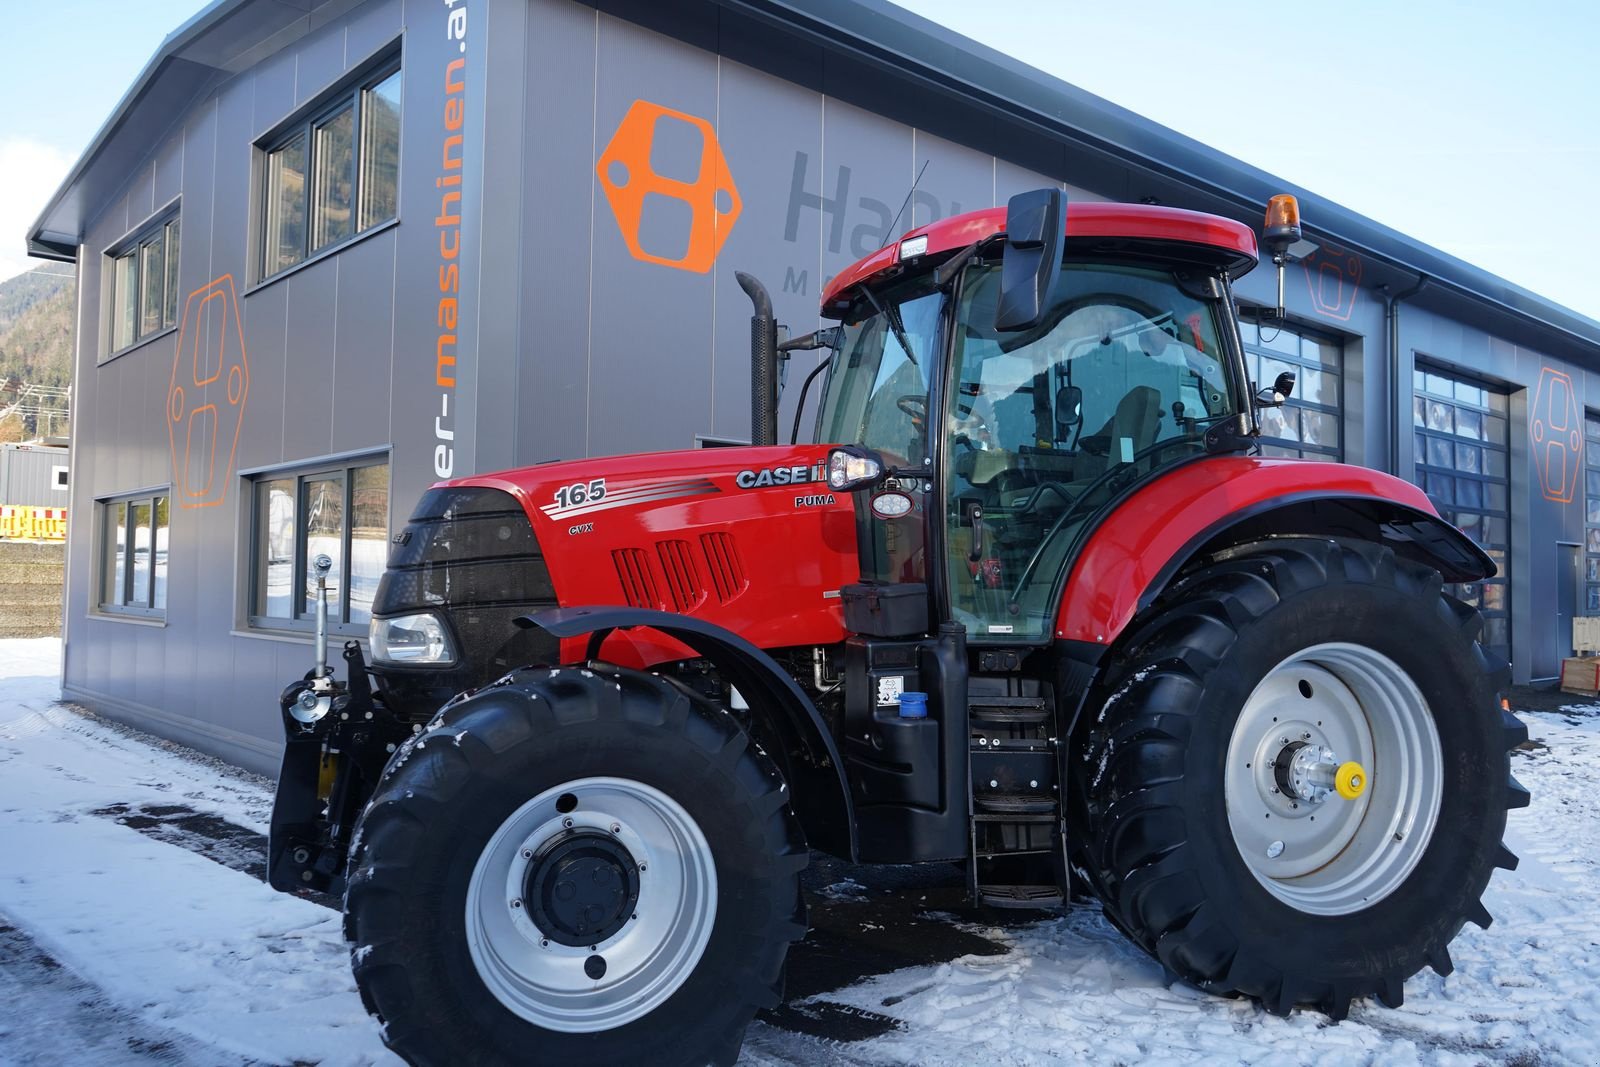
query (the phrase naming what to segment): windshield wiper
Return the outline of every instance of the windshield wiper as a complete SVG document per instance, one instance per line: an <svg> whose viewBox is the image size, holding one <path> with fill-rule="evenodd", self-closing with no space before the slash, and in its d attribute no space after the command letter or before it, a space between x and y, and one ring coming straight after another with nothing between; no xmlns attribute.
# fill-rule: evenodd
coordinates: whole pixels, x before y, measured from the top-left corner
<svg viewBox="0 0 1600 1067"><path fill-rule="evenodd" d="M863 287L862 292L877 314L883 316L896 339L913 365L920 365L905 333L898 311L898 305L888 310L869 289Z"/></svg>

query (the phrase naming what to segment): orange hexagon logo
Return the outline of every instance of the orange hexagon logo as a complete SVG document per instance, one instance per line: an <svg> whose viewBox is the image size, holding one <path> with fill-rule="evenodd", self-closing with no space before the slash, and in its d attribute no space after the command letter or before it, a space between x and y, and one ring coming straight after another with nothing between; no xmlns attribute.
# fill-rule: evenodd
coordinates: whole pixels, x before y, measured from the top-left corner
<svg viewBox="0 0 1600 1067"><path fill-rule="evenodd" d="M226 498L249 387L249 374L232 275L224 275L190 294L186 300L166 403L175 501L184 509L220 505Z"/></svg>
<svg viewBox="0 0 1600 1067"><path fill-rule="evenodd" d="M1529 434L1532 440L1535 466L1539 474L1543 496L1552 502L1571 503L1575 495L1579 472L1582 467L1582 419L1572 378L1564 372L1545 367L1541 371L1530 416Z"/></svg>
<svg viewBox="0 0 1600 1067"><path fill-rule="evenodd" d="M698 273L710 270L743 207L712 126L707 120L640 99L634 102L596 164L596 173L629 252L634 259ZM698 139L698 170L681 178L657 173L653 156L664 133L670 140ZM675 236L643 238L641 231L647 211L660 216L662 230L676 230ZM670 218L672 202L688 206L687 216Z"/></svg>

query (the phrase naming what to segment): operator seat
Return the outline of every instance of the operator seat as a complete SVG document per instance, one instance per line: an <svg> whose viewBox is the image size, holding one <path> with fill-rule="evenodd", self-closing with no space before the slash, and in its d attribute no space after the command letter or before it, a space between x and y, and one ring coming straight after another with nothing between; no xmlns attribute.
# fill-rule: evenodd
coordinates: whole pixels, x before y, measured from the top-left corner
<svg viewBox="0 0 1600 1067"><path fill-rule="evenodd" d="M1123 463L1155 443L1162 414L1160 392L1151 386L1140 385L1130 389L1120 400L1112 416L1097 433L1085 436L1080 443L1091 463L1084 473L1094 476ZM1102 462L1096 464L1092 462L1096 457Z"/></svg>

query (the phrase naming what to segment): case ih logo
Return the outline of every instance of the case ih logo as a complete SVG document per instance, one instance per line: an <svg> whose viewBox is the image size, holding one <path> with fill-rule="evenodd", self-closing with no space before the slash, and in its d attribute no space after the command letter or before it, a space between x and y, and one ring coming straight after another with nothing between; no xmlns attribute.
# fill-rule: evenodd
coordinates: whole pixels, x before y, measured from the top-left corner
<svg viewBox="0 0 1600 1067"><path fill-rule="evenodd" d="M1574 498L1579 472L1582 468L1582 422L1572 379L1567 373L1542 367L1529 423L1535 464L1539 474L1543 496L1552 502L1571 503Z"/></svg>
<svg viewBox="0 0 1600 1067"><path fill-rule="evenodd" d="M643 100L635 101L597 162L596 172L628 249L634 259L698 273L709 271L741 211L741 201L712 127L706 120ZM699 146L697 169L689 180L664 175L654 170L659 139L682 142L685 134ZM662 199L687 205L688 213L674 236L666 239L653 231L648 238L641 238L647 204L657 225L668 226L673 222ZM680 250L682 254L666 255L657 253ZM657 250L647 250L646 242Z"/></svg>
<svg viewBox="0 0 1600 1067"><path fill-rule="evenodd" d="M175 500L184 508L212 507L225 501L249 386L249 373L232 276L224 275L187 296L166 403ZM227 453L219 478L218 461L225 446Z"/></svg>

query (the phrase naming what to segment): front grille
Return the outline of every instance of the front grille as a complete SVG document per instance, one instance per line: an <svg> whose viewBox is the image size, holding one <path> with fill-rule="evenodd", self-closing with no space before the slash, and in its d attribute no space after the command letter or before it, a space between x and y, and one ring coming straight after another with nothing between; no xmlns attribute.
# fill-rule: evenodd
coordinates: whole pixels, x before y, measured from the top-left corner
<svg viewBox="0 0 1600 1067"><path fill-rule="evenodd" d="M657 543L657 550L671 596L673 610L685 614L692 612L705 600L706 594L697 575L689 542L681 540L662 540Z"/></svg>
<svg viewBox="0 0 1600 1067"><path fill-rule="evenodd" d="M612 556L624 600L630 606L658 611L663 607L651 569L648 557L643 550L635 548L613 550Z"/></svg>
<svg viewBox="0 0 1600 1067"><path fill-rule="evenodd" d="M707 560L710 575L720 603L726 604L744 591L748 583L733 537L729 534L720 532L710 532L701 535L700 541Z"/></svg>
<svg viewBox="0 0 1600 1067"><path fill-rule="evenodd" d="M458 649L459 663L452 668L375 667L386 705L412 721L426 721L450 696L493 680L521 665L556 662L559 643L540 630L521 630L512 622L517 616L557 606L548 568L524 511L508 493L493 489L470 487L429 490L418 503L405 530L395 539L375 600L374 615L387 617L426 610L444 615Z"/></svg>

